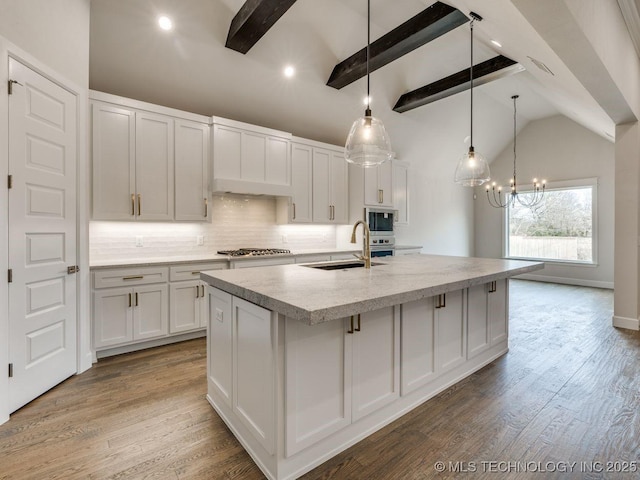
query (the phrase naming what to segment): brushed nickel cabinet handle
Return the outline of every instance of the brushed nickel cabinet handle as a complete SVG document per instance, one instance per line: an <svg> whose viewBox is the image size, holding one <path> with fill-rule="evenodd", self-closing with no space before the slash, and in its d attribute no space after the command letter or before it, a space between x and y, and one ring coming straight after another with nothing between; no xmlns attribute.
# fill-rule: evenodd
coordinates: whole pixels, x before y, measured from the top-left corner
<svg viewBox="0 0 640 480"><path fill-rule="evenodd" d="M141 194L139 194L137 195L138 205L138 216L141 216Z"/></svg>
<svg viewBox="0 0 640 480"><path fill-rule="evenodd" d="M128 306L131 307L132 307L132 295L130 292L128 295Z"/></svg>
<svg viewBox="0 0 640 480"><path fill-rule="evenodd" d="M204 217L207 218L208 216L208 199L206 198L204 198L204 206L205 210Z"/></svg>
<svg viewBox="0 0 640 480"><path fill-rule="evenodd" d="M131 215L135 216L135 194L131 194Z"/></svg>
<svg viewBox="0 0 640 480"><path fill-rule="evenodd" d="M143 279L144 277L144 275L135 275L131 276L128 276L122 277L122 280L130 280Z"/></svg>
<svg viewBox="0 0 640 480"><path fill-rule="evenodd" d="M135 306L137 307L139 305L138 300L138 292L135 292Z"/></svg>

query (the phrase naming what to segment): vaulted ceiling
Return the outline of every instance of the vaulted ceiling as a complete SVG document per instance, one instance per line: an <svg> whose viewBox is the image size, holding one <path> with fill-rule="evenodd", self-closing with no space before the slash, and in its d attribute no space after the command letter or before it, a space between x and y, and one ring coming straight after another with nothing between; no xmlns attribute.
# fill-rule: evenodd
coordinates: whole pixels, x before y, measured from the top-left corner
<svg viewBox="0 0 640 480"><path fill-rule="evenodd" d="M262 36L244 54L226 47L232 21L245 2L238 0L91 0L90 88L199 113L226 117L292 132L297 135L338 144L343 143L351 122L362 113L366 86L364 78L348 83L338 90L326 85L334 68L366 45L367 0L282 0L283 9ZM525 70L478 87L478 118L488 122L499 117L502 126L510 123L511 94L519 94L520 128L528 121L561 113L602 136L613 135L613 122L514 4L535 0L446 0L447 4L458 9L468 18L470 9L482 15L484 21L475 23L475 63L481 63L502 55L520 64ZM468 99L463 93L401 113L392 110L401 96L469 68L469 29L466 21L461 25L383 66L371 74L372 105L373 113L392 125L429 125L437 122L444 109L454 109L461 119L459 137L467 135ZM372 0L372 42L433 5L434 0ZM490 152L498 153L510 139L509 130L497 132L485 131ZM172 17L176 28L169 32L160 31L155 21L160 13ZM281 73L286 64L294 64L297 74L289 80ZM492 45L491 38L500 41L502 49Z"/></svg>

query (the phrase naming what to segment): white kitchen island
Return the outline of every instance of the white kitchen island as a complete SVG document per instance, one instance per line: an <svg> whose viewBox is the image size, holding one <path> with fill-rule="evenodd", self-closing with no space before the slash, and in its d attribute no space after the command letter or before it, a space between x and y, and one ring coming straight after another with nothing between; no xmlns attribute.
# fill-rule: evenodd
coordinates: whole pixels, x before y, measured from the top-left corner
<svg viewBox="0 0 640 480"><path fill-rule="evenodd" d="M201 279L209 284L209 316L207 332L207 359L208 400L269 479L294 479L379 429L507 352L508 348L508 277L541 269L544 265L538 262L423 255L377 258L370 270L362 268L324 270L302 265L286 265L251 269L201 272Z"/></svg>

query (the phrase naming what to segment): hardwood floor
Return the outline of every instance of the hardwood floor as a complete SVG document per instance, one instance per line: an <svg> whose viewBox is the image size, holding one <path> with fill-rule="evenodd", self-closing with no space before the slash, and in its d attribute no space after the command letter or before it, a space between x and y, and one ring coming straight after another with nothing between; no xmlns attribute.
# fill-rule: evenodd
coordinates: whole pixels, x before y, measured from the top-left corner
<svg viewBox="0 0 640 480"><path fill-rule="evenodd" d="M539 478L640 478L640 472L619 474L619 469L634 468L640 457L640 333L611 327L612 291L524 281L511 281L510 353L302 477L308 480L320 479ZM0 427L0 479L260 479L264 477L206 401L205 342L200 339L102 360L86 373L71 378L12 415L11 420ZM435 464L444 461L444 471L438 473Z"/></svg>

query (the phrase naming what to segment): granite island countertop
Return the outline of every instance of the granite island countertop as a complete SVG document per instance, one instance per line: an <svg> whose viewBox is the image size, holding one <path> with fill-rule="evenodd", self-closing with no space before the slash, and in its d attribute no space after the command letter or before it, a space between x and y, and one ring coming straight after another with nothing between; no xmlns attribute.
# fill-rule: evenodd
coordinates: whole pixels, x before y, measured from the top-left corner
<svg viewBox="0 0 640 480"><path fill-rule="evenodd" d="M544 263L514 260L428 255L401 256L376 258L372 261L378 264L370 269L358 268L335 270L324 270L311 268L302 264L273 266L256 269L221 270L201 272L201 278L212 286L262 307L296 319L311 325L433 296L545 268Z"/></svg>

